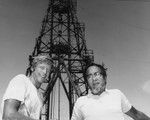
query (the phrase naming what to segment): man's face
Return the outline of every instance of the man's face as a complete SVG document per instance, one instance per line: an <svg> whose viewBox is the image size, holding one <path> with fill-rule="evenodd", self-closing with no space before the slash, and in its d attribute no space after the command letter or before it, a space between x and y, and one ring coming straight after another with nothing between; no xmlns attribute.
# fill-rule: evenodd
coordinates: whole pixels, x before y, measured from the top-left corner
<svg viewBox="0 0 150 120"><path fill-rule="evenodd" d="M36 82L42 83L47 81L45 80L47 80L51 69L51 65L49 65L46 63L40 63L38 64L37 64L33 73L35 77L35 79L38 81Z"/></svg>
<svg viewBox="0 0 150 120"><path fill-rule="evenodd" d="M102 75L100 73L100 69L96 66L90 66L87 70L87 79L89 87L91 90L92 94L96 95L100 95L105 89L106 88L106 84L105 80L104 80Z"/></svg>

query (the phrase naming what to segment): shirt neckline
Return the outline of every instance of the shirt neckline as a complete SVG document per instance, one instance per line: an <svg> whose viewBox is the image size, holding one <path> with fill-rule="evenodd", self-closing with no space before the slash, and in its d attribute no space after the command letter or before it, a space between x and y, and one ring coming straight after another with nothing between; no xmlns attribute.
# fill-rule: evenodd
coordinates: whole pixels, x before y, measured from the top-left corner
<svg viewBox="0 0 150 120"><path fill-rule="evenodd" d="M88 97L97 98L99 98L103 96L108 93L108 89L104 89L106 90L104 91L99 95L96 95L92 94L90 90L89 89Z"/></svg>

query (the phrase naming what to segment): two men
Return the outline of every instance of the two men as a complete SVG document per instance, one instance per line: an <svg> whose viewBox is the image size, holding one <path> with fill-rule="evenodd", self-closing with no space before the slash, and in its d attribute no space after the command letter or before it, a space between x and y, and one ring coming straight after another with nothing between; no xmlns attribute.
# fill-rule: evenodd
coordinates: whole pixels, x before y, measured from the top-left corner
<svg viewBox="0 0 150 120"><path fill-rule="evenodd" d="M78 98L74 106L74 108L71 120L124 120L124 116L123 115L125 114L129 116L135 120L150 120L150 119L148 116L134 108L125 96L120 90L116 89L112 89L110 90L106 89L107 79L106 69L102 66L98 64L92 63L86 68L85 73L86 78L90 89L90 93L88 95Z"/></svg>
<svg viewBox="0 0 150 120"><path fill-rule="evenodd" d="M78 99L75 104L71 120L124 120L123 114L125 113L131 117L136 120L150 120L150 118L143 113L137 110L133 107L125 96L121 91L116 89L108 90L106 88L107 80L106 82L107 77L106 70L103 66L94 63L90 65L89 65L85 71L86 79L87 79L90 90L90 92L87 96L83 96ZM3 120L39 120L42 105L42 101L39 94L38 90L43 82L45 82L49 75L53 63L50 57L45 55L40 55L36 57L33 60L31 71L32 71L30 76L26 76L22 74L18 75L11 80L5 93L3 99Z"/></svg>
<svg viewBox="0 0 150 120"><path fill-rule="evenodd" d="M51 58L47 55L39 55L35 57L34 57L31 68L31 74L28 76L22 74L18 75L11 80L9 84L3 97L2 109L3 113L3 120L39 120L40 118L40 114L42 106L43 105L42 98L39 93L38 89L39 89L42 83L46 82L46 80L47 80L52 67L53 62Z"/></svg>

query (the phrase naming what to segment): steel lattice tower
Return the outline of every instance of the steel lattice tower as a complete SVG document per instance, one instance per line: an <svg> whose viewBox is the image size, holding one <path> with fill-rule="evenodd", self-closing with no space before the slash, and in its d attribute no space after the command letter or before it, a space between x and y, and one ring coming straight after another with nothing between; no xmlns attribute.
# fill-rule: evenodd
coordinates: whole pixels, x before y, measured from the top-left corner
<svg viewBox="0 0 150 120"><path fill-rule="evenodd" d="M51 119L57 118L58 120L62 120L61 115L61 111L63 111L62 107L61 106L61 100L65 98L66 97L68 100L68 110L69 114L68 115L68 119L71 117L73 105L77 97L86 94L88 89L85 80L84 81L83 71L86 65L93 61L94 59L92 50L88 50L86 46L85 35L85 29L84 24L79 22L77 18L76 13L77 1L75 0L49 0L48 8L45 16L42 22L42 26L41 28L40 35L37 37L35 46L31 56L29 56L29 60L30 62L29 67L27 70L27 74L29 74L32 60L32 57L42 53L47 53L53 58L54 62L54 68L49 77L49 78L48 82L44 84L41 88L42 93L43 91L44 101L44 106L45 110L43 110L43 112L41 116L41 119L45 120L49 120L49 118L53 118ZM58 87L57 94L57 107L56 109L56 104L54 107L54 103L56 100L56 90ZM61 97L62 91L64 91L65 95L65 96ZM58 114L55 116L56 112Z"/></svg>

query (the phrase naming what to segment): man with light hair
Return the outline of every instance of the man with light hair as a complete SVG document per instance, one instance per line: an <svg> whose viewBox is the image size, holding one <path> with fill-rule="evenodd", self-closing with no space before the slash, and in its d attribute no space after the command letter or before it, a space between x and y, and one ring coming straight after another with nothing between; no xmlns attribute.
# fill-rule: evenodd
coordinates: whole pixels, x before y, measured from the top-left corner
<svg viewBox="0 0 150 120"><path fill-rule="evenodd" d="M39 92L39 89L42 83L46 82L48 78L53 65L53 61L48 54L42 54L34 57L33 58L31 65L31 73L28 75L20 74L14 77L10 82L7 88L3 97L2 104L2 119L5 120L39 120L40 118L41 109L43 105L42 97Z"/></svg>

